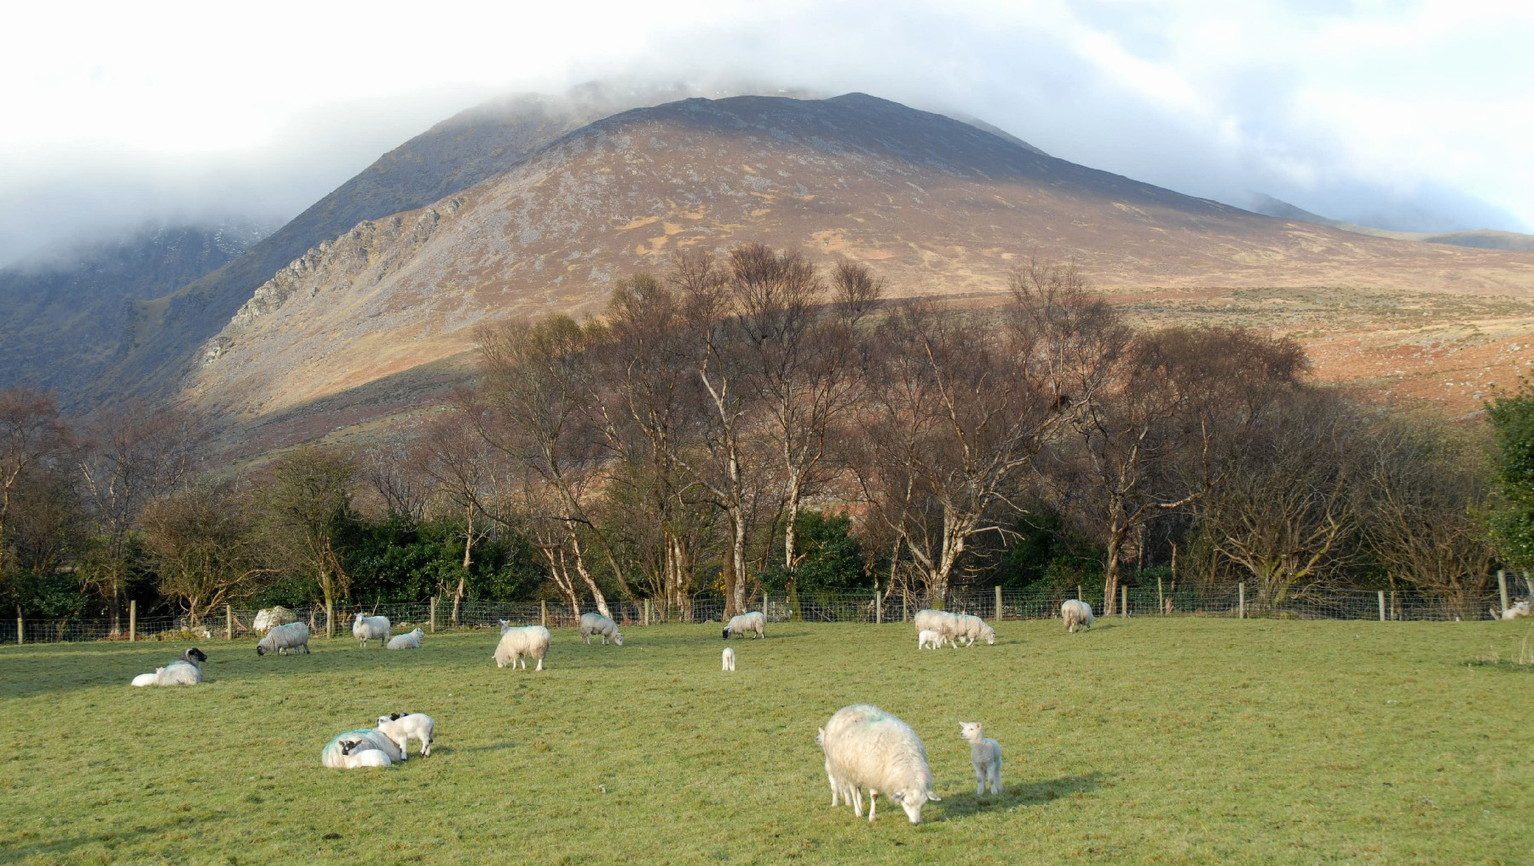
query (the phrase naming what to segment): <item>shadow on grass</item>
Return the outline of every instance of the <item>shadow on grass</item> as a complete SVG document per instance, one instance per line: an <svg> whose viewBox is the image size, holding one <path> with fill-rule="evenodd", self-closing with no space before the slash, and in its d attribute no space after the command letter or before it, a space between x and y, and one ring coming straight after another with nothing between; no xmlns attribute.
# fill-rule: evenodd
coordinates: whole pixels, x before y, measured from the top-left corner
<svg viewBox="0 0 1534 866"><path fill-rule="evenodd" d="M8 863L20 861L25 857L48 855L69 857L78 848L99 844L108 847L109 851L117 846L132 843L147 837L161 837L171 832L180 833L201 824L205 824L214 820L214 816L195 817L179 814L176 818L159 826L145 826L126 831L113 830L103 834L55 837L44 840L0 843L0 862Z"/></svg>
<svg viewBox="0 0 1534 866"><path fill-rule="evenodd" d="M516 748L522 744L510 741L476 746L463 747L441 746L433 745L431 758L439 754L448 755L460 752L466 753L502 751Z"/></svg>
<svg viewBox="0 0 1534 866"><path fill-rule="evenodd" d="M1098 772L1085 775L1070 776L1021 784L1014 783L1005 786L1002 794L976 797L972 792L946 797L941 801L945 820L954 820L986 812L1009 810L1021 806L1037 805L1074 794L1092 791L1100 787L1104 776Z"/></svg>
<svg viewBox="0 0 1534 866"><path fill-rule="evenodd" d="M1466 662L1466 667L1499 670L1510 672L1520 672L1534 674L1534 663L1523 663L1509 659L1483 658Z"/></svg>

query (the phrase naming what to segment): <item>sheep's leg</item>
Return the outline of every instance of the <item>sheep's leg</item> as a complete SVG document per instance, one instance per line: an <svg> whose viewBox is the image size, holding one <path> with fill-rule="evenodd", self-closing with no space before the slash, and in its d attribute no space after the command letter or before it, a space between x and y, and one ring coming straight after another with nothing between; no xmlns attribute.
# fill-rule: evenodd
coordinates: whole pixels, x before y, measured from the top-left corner
<svg viewBox="0 0 1534 866"><path fill-rule="evenodd" d="M849 789L848 793L850 796L854 811L855 817L863 817L862 798L862 793L861 789L853 785L849 785Z"/></svg>
<svg viewBox="0 0 1534 866"><path fill-rule="evenodd" d="M876 808L877 790L870 788L869 795L869 800L868 819L871 824L875 820Z"/></svg>
<svg viewBox="0 0 1534 866"><path fill-rule="evenodd" d="M540 656L537 661L537 664L535 670L538 671L543 671L543 657Z"/></svg>
<svg viewBox="0 0 1534 866"><path fill-rule="evenodd" d="M984 795L988 775L987 770L981 765L977 764L974 768L977 781L977 788L976 797Z"/></svg>
<svg viewBox="0 0 1534 866"><path fill-rule="evenodd" d="M1001 768L999 761L991 768L991 778L992 794L1000 795L1002 791Z"/></svg>

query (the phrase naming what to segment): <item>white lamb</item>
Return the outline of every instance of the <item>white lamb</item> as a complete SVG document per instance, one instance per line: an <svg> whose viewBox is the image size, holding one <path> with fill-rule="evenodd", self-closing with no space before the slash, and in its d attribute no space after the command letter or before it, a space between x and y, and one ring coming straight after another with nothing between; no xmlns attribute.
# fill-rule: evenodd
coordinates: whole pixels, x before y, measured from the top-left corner
<svg viewBox="0 0 1534 866"><path fill-rule="evenodd" d="M258 655L274 652L281 654L302 649L306 654L310 653L308 642L310 634L307 624L300 622L294 622L272 628L258 643L257 648Z"/></svg>
<svg viewBox="0 0 1534 866"><path fill-rule="evenodd" d="M953 619L954 632L950 635L951 639L962 640L966 646L972 646L978 641L984 640L988 645L995 645L995 633L992 627L978 616L963 614L958 614Z"/></svg>
<svg viewBox="0 0 1534 866"><path fill-rule="evenodd" d="M386 753L376 748L372 748L362 741L350 741L342 746L341 766L345 768L382 767L389 767L393 762Z"/></svg>
<svg viewBox="0 0 1534 866"><path fill-rule="evenodd" d="M1091 606L1086 602L1075 599L1064 601L1061 607L1061 615L1068 632L1073 633L1079 628L1090 628L1094 622L1094 618Z"/></svg>
<svg viewBox="0 0 1534 866"><path fill-rule="evenodd" d="M892 800L900 804L913 824L919 823L925 802L941 800L932 790L932 778L923 744L914 731L901 720L871 705L853 705L840 710L827 722L823 743L828 763L828 777L855 792L854 813L860 815L861 797L857 792L865 787L870 793L869 821L875 820L877 794L882 791Z"/></svg>
<svg viewBox="0 0 1534 866"><path fill-rule="evenodd" d="M408 755L408 742L413 737L419 740L421 744L420 754L425 757L430 755L434 732L434 719L425 713L394 713L378 717L378 731L388 738L399 747L402 762Z"/></svg>
<svg viewBox="0 0 1534 866"><path fill-rule="evenodd" d="M930 648L933 649L939 649L946 640L938 631L930 630L923 630L918 633L918 649Z"/></svg>
<svg viewBox="0 0 1534 866"><path fill-rule="evenodd" d="M727 639L735 635L745 635L752 632L759 638L764 638L765 615L757 610L733 616L728 622L722 632L722 638Z"/></svg>
<svg viewBox="0 0 1534 866"><path fill-rule="evenodd" d="M531 657L537 660L536 670L543 671L543 664L551 639L550 631L542 626L511 627L503 626L502 635L493 656L498 668L503 668L509 664L515 667L520 663L521 668L526 669L525 657Z"/></svg>
<svg viewBox="0 0 1534 866"><path fill-rule="evenodd" d="M372 729L356 729L338 734L322 749L322 766L329 768L348 768L354 766L370 766L386 764L354 763L360 759L361 753L367 751L379 751L391 762L404 760L404 753L395 742L378 730ZM348 762L350 756L354 761Z"/></svg>
<svg viewBox="0 0 1534 866"><path fill-rule="evenodd" d="M1529 599L1525 599L1514 603L1499 613L1494 608L1490 610L1493 619L1510 620L1534 616L1534 602Z"/></svg>
<svg viewBox="0 0 1534 866"><path fill-rule="evenodd" d="M603 645L607 644L610 638L617 646L623 646L623 636L619 633L617 624L609 618L595 612L586 612L581 615L578 630L585 643L589 645L591 635L596 634L601 635Z"/></svg>
<svg viewBox="0 0 1534 866"><path fill-rule="evenodd" d="M352 633L361 643L361 647L365 648L367 642L372 639L379 640L381 649L390 638L391 623L387 617L379 616L366 616L359 612L355 616Z"/></svg>
<svg viewBox="0 0 1534 866"><path fill-rule="evenodd" d="M977 797L983 795L988 786L991 794L1000 794L1002 789L1001 775L1002 765L1002 752L998 741L984 736L983 726L978 722L961 722L961 736L971 745L971 759L977 782Z"/></svg>
<svg viewBox="0 0 1534 866"><path fill-rule="evenodd" d="M275 627L297 621L298 617L293 611L281 606L259 610L252 623L252 630L259 634L263 635Z"/></svg>
<svg viewBox="0 0 1534 866"><path fill-rule="evenodd" d="M424 634L421 628L417 628L409 632L391 638L385 647L390 650L411 649L417 649L421 647Z"/></svg>
<svg viewBox="0 0 1534 866"><path fill-rule="evenodd" d="M734 672L736 669L736 655L733 648L726 646L722 653L722 670L726 672Z"/></svg>
<svg viewBox="0 0 1534 866"><path fill-rule="evenodd" d="M207 655L195 647L188 650L178 659L163 667L157 668L155 672L136 676L132 681L132 685L136 687L185 685L201 684L204 680L200 665L207 659Z"/></svg>

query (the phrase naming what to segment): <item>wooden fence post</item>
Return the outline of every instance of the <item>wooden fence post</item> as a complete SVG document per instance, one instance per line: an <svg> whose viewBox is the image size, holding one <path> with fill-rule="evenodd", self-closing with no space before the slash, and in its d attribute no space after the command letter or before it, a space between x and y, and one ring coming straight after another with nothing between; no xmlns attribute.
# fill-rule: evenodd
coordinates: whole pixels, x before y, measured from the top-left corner
<svg viewBox="0 0 1534 866"><path fill-rule="evenodd" d="M132 642L136 640L136 600L130 600L129 615L129 641Z"/></svg>
<svg viewBox="0 0 1534 866"><path fill-rule="evenodd" d="M547 611L546 600L540 600L540 625L547 627Z"/></svg>
<svg viewBox="0 0 1534 866"><path fill-rule="evenodd" d="M998 585L994 587L995 597L995 620L1000 622L1003 618L1003 605L1002 588Z"/></svg>
<svg viewBox="0 0 1534 866"><path fill-rule="evenodd" d="M648 598L643 599L643 624L647 626L651 624L651 616L652 600Z"/></svg>
<svg viewBox="0 0 1534 866"><path fill-rule="evenodd" d="M1120 612L1121 618L1128 618L1127 590L1127 586L1120 586L1121 593Z"/></svg>
<svg viewBox="0 0 1534 866"><path fill-rule="evenodd" d="M1078 600L1084 600L1082 589L1081 585L1079 583L1076 588L1077 592L1075 598Z"/></svg>
<svg viewBox="0 0 1534 866"><path fill-rule="evenodd" d="M429 598L429 631L434 634L436 630L436 608L437 598L435 595Z"/></svg>
<svg viewBox="0 0 1534 866"><path fill-rule="evenodd" d="M768 612L768 594L764 589L762 596L762 612L764 617L766 617Z"/></svg>
<svg viewBox="0 0 1534 866"><path fill-rule="evenodd" d="M876 624L882 624L882 594L876 590L874 594L875 608Z"/></svg>
<svg viewBox="0 0 1534 866"><path fill-rule="evenodd" d="M226 604L226 640L232 641L233 637L233 624L232 609L231 605Z"/></svg>
<svg viewBox="0 0 1534 866"><path fill-rule="evenodd" d="M1507 587L1506 574L1505 570L1498 570L1497 577L1500 595L1501 607L1499 612L1508 610L1509 604L1509 595Z"/></svg>
<svg viewBox="0 0 1534 866"><path fill-rule="evenodd" d="M17 620L17 634L16 641L18 645L22 645L24 642L24 623L22 615L18 613Z"/></svg>
<svg viewBox="0 0 1534 866"><path fill-rule="evenodd" d="M1239 609L1238 617L1244 619L1245 617L1245 581L1238 582L1238 600Z"/></svg>
<svg viewBox="0 0 1534 866"><path fill-rule="evenodd" d="M1386 609L1385 590L1378 590L1378 609L1379 621L1384 622L1386 619Z"/></svg>
<svg viewBox="0 0 1534 866"><path fill-rule="evenodd" d="M906 622L909 621L909 613L908 609L909 605L909 592L903 589L902 594L902 622Z"/></svg>

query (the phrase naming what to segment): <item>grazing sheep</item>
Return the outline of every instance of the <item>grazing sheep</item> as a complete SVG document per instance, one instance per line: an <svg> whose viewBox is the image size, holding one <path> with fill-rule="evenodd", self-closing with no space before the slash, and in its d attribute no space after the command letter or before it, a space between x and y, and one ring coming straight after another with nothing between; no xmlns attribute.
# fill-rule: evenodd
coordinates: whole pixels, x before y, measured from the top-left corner
<svg viewBox="0 0 1534 866"><path fill-rule="evenodd" d="M425 757L430 755L434 731L434 719L425 713L394 713L378 717L378 731L388 738L399 747L402 761L408 756L408 742L412 736L421 742L420 754Z"/></svg>
<svg viewBox="0 0 1534 866"><path fill-rule="evenodd" d="M1500 620L1513 620L1521 618L1534 616L1534 602L1529 599L1525 599L1514 603L1500 613L1494 608L1490 610L1492 618Z"/></svg>
<svg viewBox="0 0 1534 866"><path fill-rule="evenodd" d="M329 768L345 768L352 766L345 761L349 753L354 754L364 751L377 750L383 753L391 762L403 760L404 756L398 745L378 730L370 729L355 729L338 734L322 749L322 766Z"/></svg>
<svg viewBox="0 0 1534 866"><path fill-rule="evenodd" d="M983 796L988 785L991 794L1000 794L1002 789L1001 775L1002 763L1002 752L998 741L984 736L983 726L978 722L961 722L961 736L971 745L971 759L977 781L977 796Z"/></svg>
<svg viewBox="0 0 1534 866"><path fill-rule="evenodd" d="M930 648L933 649L939 649L946 640L938 631L930 630L923 630L918 633L918 649Z"/></svg>
<svg viewBox="0 0 1534 866"><path fill-rule="evenodd" d="M736 654L732 647L727 646L722 653L722 670L726 672L734 672L736 669Z"/></svg>
<svg viewBox="0 0 1534 866"><path fill-rule="evenodd" d="M870 793L869 822L876 817L876 800L880 790L901 806L912 824L920 823L925 802L941 800L932 790L932 778L923 744L914 731L901 720L871 705L852 705L837 711L826 724L823 745L828 763L828 777L855 791L866 788ZM854 813L860 815L861 795L856 794Z"/></svg>
<svg viewBox="0 0 1534 866"><path fill-rule="evenodd" d="M291 610L281 606L259 610L252 623L252 630L263 635L275 627L289 623L296 622L299 617Z"/></svg>
<svg viewBox="0 0 1534 866"><path fill-rule="evenodd" d="M534 657L537 661L536 670L543 671L543 664L551 639L549 630L542 626L511 627L503 626L501 638L493 656L498 668L504 668L508 664L526 669L525 657Z"/></svg>
<svg viewBox="0 0 1534 866"><path fill-rule="evenodd" d="M310 653L308 642L310 634L307 624L300 622L294 622L272 628L258 643L257 650L259 656L270 652L285 653L291 650L295 652L301 648L306 654Z"/></svg>
<svg viewBox="0 0 1534 866"><path fill-rule="evenodd" d="M390 638L391 623L387 617L379 616L366 616L359 612L355 616L352 633L360 642L361 647L365 648L367 642L371 639L379 640L381 649Z"/></svg>
<svg viewBox="0 0 1534 866"><path fill-rule="evenodd" d="M832 793L831 807L836 807L840 802L850 806L854 806L854 795L858 793L835 776L829 756L825 757L825 768ZM816 742L824 752L826 730L824 727L817 729ZM861 798L858 794L858 799L854 813L861 817Z"/></svg>
<svg viewBox="0 0 1534 866"><path fill-rule="evenodd" d="M193 685L202 683L204 679L200 666L207 658L206 654L194 647L184 652L181 657L163 667L157 668L155 672L136 676L132 681L134 687L158 686Z"/></svg>
<svg viewBox="0 0 1534 866"><path fill-rule="evenodd" d="M765 615L757 610L733 616L728 622L722 632L722 638L727 639L735 635L743 635L754 632L758 638L764 638Z"/></svg>
<svg viewBox="0 0 1534 866"><path fill-rule="evenodd" d="M590 638L593 633L601 636L603 645L607 644L609 639L619 646L623 646L623 636L619 633L617 624L609 618L593 611L581 614L578 630L587 645L590 645Z"/></svg>
<svg viewBox="0 0 1534 866"><path fill-rule="evenodd" d="M921 631L932 631L937 633L941 639L938 646L945 642L957 648L956 638L960 635L959 615L944 611L932 609L924 609L918 612L913 619L919 635Z"/></svg>
<svg viewBox="0 0 1534 866"><path fill-rule="evenodd" d="M1075 599L1064 601L1061 607L1061 614L1068 632L1073 633L1079 628L1090 628L1094 621L1094 617L1091 606L1086 602Z"/></svg>
<svg viewBox="0 0 1534 866"><path fill-rule="evenodd" d="M391 638L386 645L387 649L393 650L406 649L417 649L421 647L424 634L421 628L417 628L409 632Z"/></svg>
<svg viewBox="0 0 1534 866"><path fill-rule="evenodd" d="M995 645L995 633L992 627L977 615L959 614L953 618L954 631L950 635L950 640L956 639L964 641L966 646L972 646L978 641L984 640L988 645Z"/></svg>

